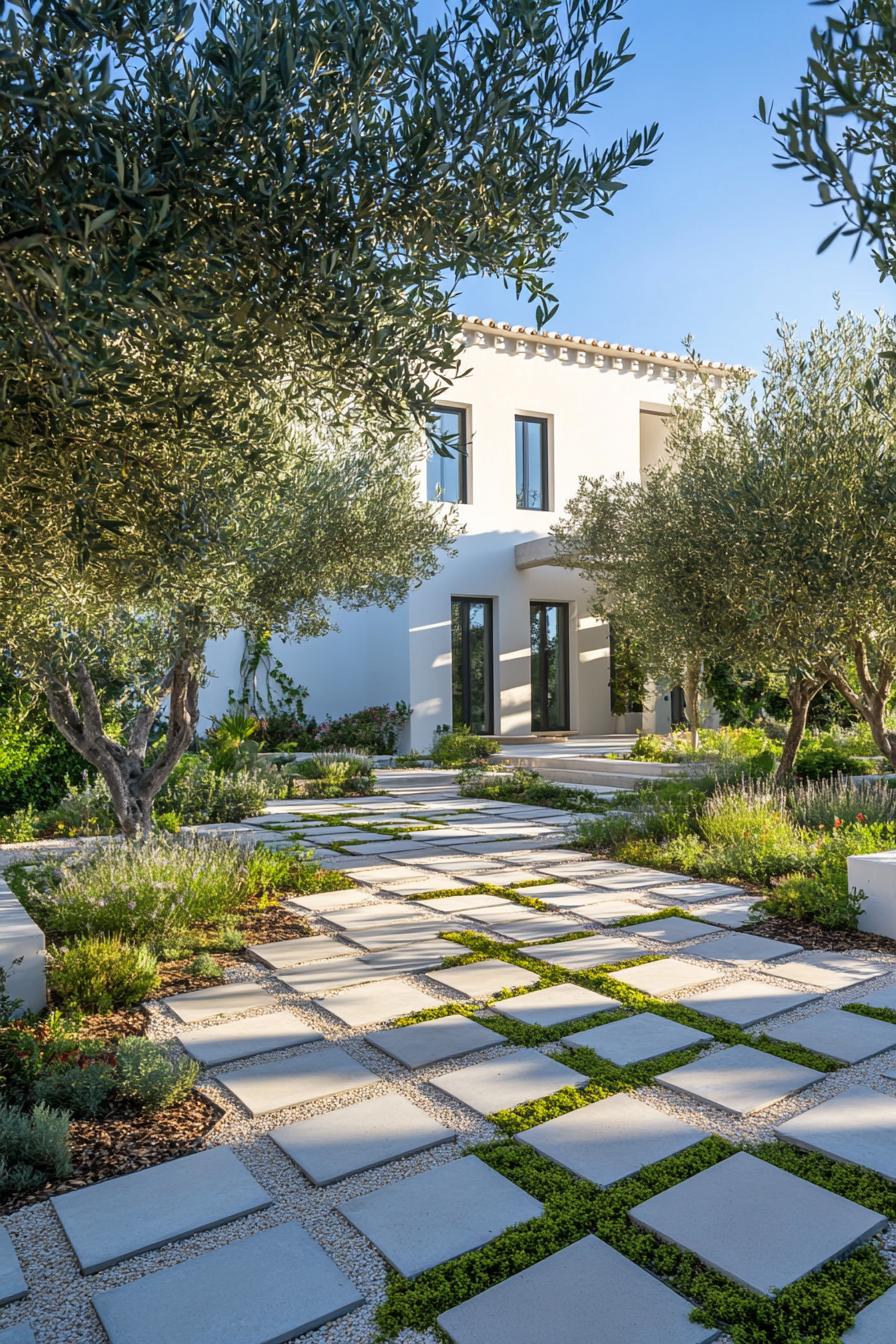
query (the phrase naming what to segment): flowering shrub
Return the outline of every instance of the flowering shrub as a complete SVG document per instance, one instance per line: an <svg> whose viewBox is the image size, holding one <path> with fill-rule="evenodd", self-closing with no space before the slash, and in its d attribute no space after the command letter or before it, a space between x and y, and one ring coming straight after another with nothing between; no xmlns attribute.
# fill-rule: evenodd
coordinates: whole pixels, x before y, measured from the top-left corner
<svg viewBox="0 0 896 1344"><path fill-rule="evenodd" d="M339 748L355 749L373 755L390 755L395 752L400 732L410 719L410 708L405 702L399 701L393 706L389 705L371 706L319 724L314 735L316 747L327 750Z"/></svg>
<svg viewBox="0 0 896 1344"><path fill-rule="evenodd" d="M114 1008L129 1007L143 1000L158 984L157 959L147 946L126 943L117 935L79 937L53 961L48 978L52 994L62 1004L89 1012L107 1012Z"/></svg>
<svg viewBox="0 0 896 1344"><path fill-rule="evenodd" d="M848 883L847 860L848 856L890 849L896 845L896 823L868 823L863 819L850 824L836 817L831 828L819 827L817 854L809 872L790 877L777 886L766 903L767 913L816 923L824 927L839 928L856 928L863 904L863 893L850 889Z"/></svg>

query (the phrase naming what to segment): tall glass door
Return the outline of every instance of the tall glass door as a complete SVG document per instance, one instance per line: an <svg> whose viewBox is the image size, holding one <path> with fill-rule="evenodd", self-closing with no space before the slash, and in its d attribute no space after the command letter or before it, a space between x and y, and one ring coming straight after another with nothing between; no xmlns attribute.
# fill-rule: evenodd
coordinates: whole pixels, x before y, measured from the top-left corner
<svg viewBox="0 0 896 1344"><path fill-rule="evenodd" d="M492 599L452 598L452 720L455 728L465 725L478 734L491 734L494 729L493 704L493 666Z"/></svg>
<svg viewBox="0 0 896 1344"><path fill-rule="evenodd" d="M530 608L531 675L532 728L534 732L569 728L569 609L566 603L532 602Z"/></svg>

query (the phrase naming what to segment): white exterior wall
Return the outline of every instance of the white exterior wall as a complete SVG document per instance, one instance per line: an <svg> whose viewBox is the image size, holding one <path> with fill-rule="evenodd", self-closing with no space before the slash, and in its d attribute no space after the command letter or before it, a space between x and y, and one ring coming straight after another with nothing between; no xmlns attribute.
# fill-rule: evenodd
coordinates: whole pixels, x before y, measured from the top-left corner
<svg viewBox="0 0 896 1344"><path fill-rule="evenodd" d="M529 601L560 601L570 604L570 729L583 735L628 730L635 725L611 718L609 695L609 631L588 614L588 593L577 574L554 565L517 569L514 546L546 536L576 491L580 476L622 473L635 481L662 453L662 412L682 371L678 359L641 352L622 354L619 348L501 329L474 319L466 326L462 364L467 372L439 402L465 408L471 444L468 466L468 503L456 507L464 532L440 573L413 591L402 609L335 614L340 629L323 638L273 649L293 679L309 688L308 711L319 719L372 704L407 700L414 710L406 744L427 751L436 726L451 720L451 597L492 598L493 604L495 731L499 736L530 734ZM515 417L523 413L548 420L550 511L529 511L516 508ZM208 651L213 676L203 695L203 714L220 713L230 687L237 688L242 636L236 633ZM645 726L662 728L669 708L660 695L655 714L645 714ZM425 463L420 464L420 491L426 497Z"/></svg>

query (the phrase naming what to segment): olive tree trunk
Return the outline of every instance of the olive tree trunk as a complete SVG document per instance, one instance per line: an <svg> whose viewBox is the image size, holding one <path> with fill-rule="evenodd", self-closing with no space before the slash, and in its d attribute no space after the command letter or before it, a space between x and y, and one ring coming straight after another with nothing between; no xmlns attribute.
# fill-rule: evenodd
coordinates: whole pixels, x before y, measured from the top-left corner
<svg viewBox="0 0 896 1344"><path fill-rule="evenodd" d="M788 682L787 697L790 710L790 719L775 777L778 783L785 781L791 775L797 754L806 730L809 710L814 698L829 681L828 676L813 677L797 676Z"/></svg>
<svg viewBox="0 0 896 1344"><path fill-rule="evenodd" d="M691 748L696 751L699 746L699 734L701 723L701 685L703 670L702 660L696 658L687 660L682 683Z"/></svg>
<svg viewBox="0 0 896 1344"><path fill-rule="evenodd" d="M115 741L105 733L101 707L93 680L84 662L76 664L71 674L49 674L43 684L50 717L66 741L101 774L109 790L112 805L123 836L129 840L145 840L150 834L153 804L156 796L194 739L198 716L201 656L184 655L172 666L153 695L135 715L124 742ZM168 728L164 746L147 767L146 754L150 733L166 698L169 702Z"/></svg>
<svg viewBox="0 0 896 1344"><path fill-rule="evenodd" d="M835 665L829 669L830 681L854 710L862 716L869 726L874 742L890 766L896 770L896 732L888 729L886 721L887 711L896 679L896 663L887 657L880 657L872 671L868 647L864 640L856 639L853 644L852 653L858 687L858 691Z"/></svg>

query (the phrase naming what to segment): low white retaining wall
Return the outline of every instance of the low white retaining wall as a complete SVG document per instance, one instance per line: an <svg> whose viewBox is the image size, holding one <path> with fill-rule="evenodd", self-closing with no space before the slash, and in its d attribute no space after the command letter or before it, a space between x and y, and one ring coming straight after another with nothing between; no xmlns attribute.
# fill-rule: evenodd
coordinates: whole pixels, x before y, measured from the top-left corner
<svg viewBox="0 0 896 1344"><path fill-rule="evenodd" d="M858 929L896 939L896 849L870 854L849 857L847 862L849 890L860 892L863 900L863 910L858 922Z"/></svg>
<svg viewBox="0 0 896 1344"><path fill-rule="evenodd" d="M29 916L13 894L7 883L0 877L0 966L5 974L7 995L21 1004L19 1012L31 1011L38 1012L46 1007L46 958L44 934Z"/></svg>

